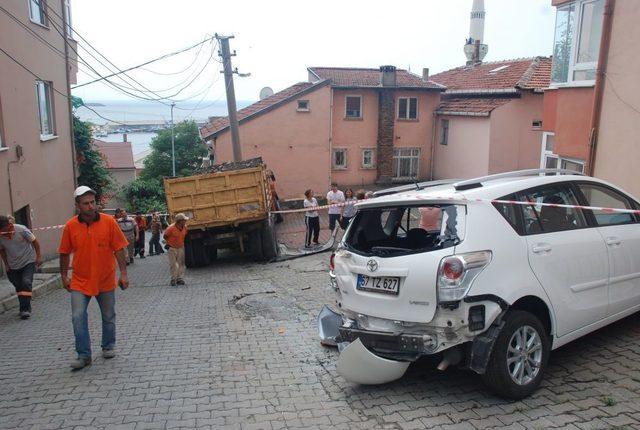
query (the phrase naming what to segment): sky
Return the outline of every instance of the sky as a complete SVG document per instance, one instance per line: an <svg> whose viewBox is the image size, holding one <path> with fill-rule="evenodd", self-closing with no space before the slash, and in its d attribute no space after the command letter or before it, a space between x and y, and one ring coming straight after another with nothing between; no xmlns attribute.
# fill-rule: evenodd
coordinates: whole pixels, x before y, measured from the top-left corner
<svg viewBox="0 0 640 430"><path fill-rule="evenodd" d="M165 0L72 0L72 24L77 33L121 69L129 67L194 44L216 33L235 36L229 42L238 55L231 59L241 73L252 73L249 77L234 77L237 100L257 100L260 89L267 85L277 91L308 78L306 68L311 66L372 67L389 64L421 74L423 67L428 67L432 74L465 64L463 46L469 32L469 16L473 0L378 1L374 0L275 1ZM485 0L486 17L484 42L490 46L485 62L551 54L555 13L550 0ZM185 102L224 100L223 79L219 72L221 65L214 46L206 44L196 57L197 49L149 66L152 71L140 70L130 73L137 81L158 94L168 97L194 80L175 98ZM74 93L86 101L125 100L129 97L99 83L76 89ZM81 49L80 55L103 75L109 73ZM91 80L85 73L79 73L78 84Z"/></svg>

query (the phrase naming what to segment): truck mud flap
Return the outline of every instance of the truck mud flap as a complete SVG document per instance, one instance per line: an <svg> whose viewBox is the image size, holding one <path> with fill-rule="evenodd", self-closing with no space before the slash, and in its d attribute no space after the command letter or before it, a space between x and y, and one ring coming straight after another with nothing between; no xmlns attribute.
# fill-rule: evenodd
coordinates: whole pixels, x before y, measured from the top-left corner
<svg viewBox="0 0 640 430"><path fill-rule="evenodd" d="M331 346L337 346L336 338L339 336L339 328L343 323L341 315L335 312L326 305L324 305L318 316L317 322L318 326L318 333L321 344Z"/></svg>
<svg viewBox="0 0 640 430"><path fill-rule="evenodd" d="M391 360L377 356L368 350L362 343L359 338L342 349L337 364L337 371L342 377L351 382L364 385L372 385L383 384L397 380L403 376L410 364L408 361L399 361Z"/></svg>

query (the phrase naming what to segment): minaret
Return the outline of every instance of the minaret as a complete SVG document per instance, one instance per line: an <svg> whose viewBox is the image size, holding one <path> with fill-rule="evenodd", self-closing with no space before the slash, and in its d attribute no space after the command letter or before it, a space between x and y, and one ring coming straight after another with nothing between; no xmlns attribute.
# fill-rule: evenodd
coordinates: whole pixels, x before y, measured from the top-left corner
<svg viewBox="0 0 640 430"><path fill-rule="evenodd" d="M467 65L471 65L482 62L488 51L488 46L483 44L484 38L484 25L485 17L484 0L473 0L473 4L470 19L470 29L469 38L465 44L464 51L467 58Z"/></svg>

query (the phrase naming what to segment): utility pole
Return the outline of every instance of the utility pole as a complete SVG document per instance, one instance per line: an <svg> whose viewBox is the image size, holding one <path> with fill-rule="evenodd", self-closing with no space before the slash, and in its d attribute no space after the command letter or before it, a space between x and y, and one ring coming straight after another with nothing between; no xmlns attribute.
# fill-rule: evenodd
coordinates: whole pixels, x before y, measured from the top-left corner
<svg viewBox="0 0 640 430"><path fill-rule="evenodd" d="M229 40L235 36L224 36L216 34L215 37L219 41L221 49L219 54L223 61L227 103L228 109L228 115L230 126L234 161L241 161L242 157L239 134L239 126L237 116L237 111L233 79L233 75L237 70L232 70L231 57L236 55L235 52L232 54L229 47Z"/></svg>
<svg viewBox="0 0 640 430"><path fill-rule="evenodd" d="M171 107L171 139L172 161L172 176L174 177L176 176L175 155L174 133L174 116L173 111L174 113L175 102L172 102Z"/></svg>

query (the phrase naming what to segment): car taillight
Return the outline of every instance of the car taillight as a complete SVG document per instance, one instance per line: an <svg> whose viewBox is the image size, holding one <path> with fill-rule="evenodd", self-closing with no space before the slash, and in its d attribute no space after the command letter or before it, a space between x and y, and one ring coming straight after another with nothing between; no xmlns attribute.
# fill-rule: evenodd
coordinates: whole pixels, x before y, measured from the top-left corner
<svg viewBox="0 0 640 430"><path fill-rule="evenodd" d="M479 274L490 262L492 258L492 251L482 251L455 255L446 257L441 260L438 272L437 286L439 302L452 302L461 300L466 296L474 280Z"/></svg>
<svg viewBox="0 0 640 430"><path fill-rule="evenodd" d="M329 266L330 270L333 271L334 271L335 267L335 261L334 263L335 257L335 253L332 253L330 257Z"/></svg>

